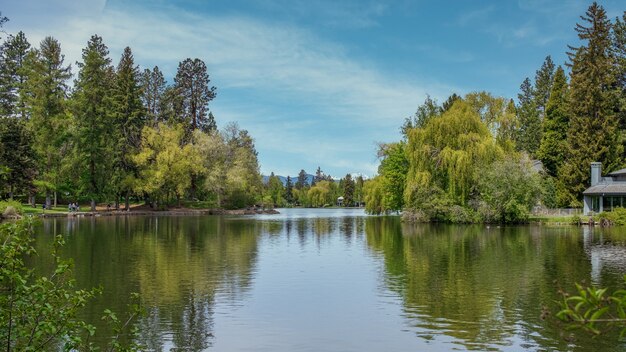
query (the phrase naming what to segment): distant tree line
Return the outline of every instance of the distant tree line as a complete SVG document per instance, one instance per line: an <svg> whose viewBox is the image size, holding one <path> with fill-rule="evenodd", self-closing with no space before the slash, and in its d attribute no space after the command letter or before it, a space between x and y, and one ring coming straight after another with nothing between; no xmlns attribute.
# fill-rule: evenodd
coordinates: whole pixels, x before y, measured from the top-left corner
<svg viewBox="0 0 626 352"><path fill-rule="evenodd" d="M364 201L363 186L365 182L361 175L354 177L350 174L338 180L333 179L331 176L326 174L318 167L316 172L310 183L305 169L300 171L295 181L288 175L285 184L272 171L265 185L264 200L264 204L276 206L296 206L311 207L342 206L346 207L361 206ZM338 202L339 197L344 197L340 204Z"/></svg>
<svg viewBox="0 0 626 352"><path fill-rule="evenodd" d="M0 48L0 198L20 198L34 204L36 197L43 197L48 206L56 203L59 195L66 199L89 201L93 210L97 202L111 202L127 208L131 197L141 198L156 208L184 200L204 200L217 207L243 207L261 201L262 187L254 141L247 131L232 123L219 130L208 104L217 96L203 60L188 58L179 63L174 82L169 85L158 67L141 71L135 62L130 47L125 48L117 65L113 65L108 49L99 35L92 35L82 53L82 61L76 63L77 73L73 75L71 66L65 63L59 41L48 36L36 47L32 47L23 32L6 36Z"/></svg>
<svg viewBox="0 0 626 352"><path fill-rule="evenodd" d="M407 217L417 221L477 222L482 221L509 222L526 221L532 206L540 202L549 207L581 207L582 193L590 181L590 162L599 161L607 171L622 168L626 158L626 13L611 22L602 6L593 2L575 29L582 44L578 47L570 46L566 68L554 64L549 55L536 73L534 80L527 78L522 82L517 101L493 96L486 92L474 92L463 97L453 94L441 105L429 97L411 118L407 118L401 129L403 141L381 145L379 149L380 164L377 177L365 183L365 200L369 213L384 213L403 210ZM533 171L533 159L543 163L543 172Z"/></svg>

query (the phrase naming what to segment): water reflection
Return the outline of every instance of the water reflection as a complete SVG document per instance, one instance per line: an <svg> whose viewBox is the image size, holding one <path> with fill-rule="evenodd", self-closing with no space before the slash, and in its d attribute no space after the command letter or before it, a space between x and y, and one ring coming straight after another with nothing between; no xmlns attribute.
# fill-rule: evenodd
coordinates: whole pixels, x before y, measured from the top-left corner
<svg viewBox="0 0 626 352"><path fill-rule="evenodd" d="M403 225L395 218L367 219L366 229L367 241L372 250L382 255L385 265L387 287L402 296L406 317L413 325L416 335L429 340L443 340L441 334L452 338L452 342L463 348L475 350L503 349L510 347L537 349L548 346L560 350L573 348L563 340L562 331L540 320L541 308L557 299L558 283L571 287L574 282L589 281L592 266L589 259L589 252L595 253L597 246L593 243L591 251L584 244L578 228L513 227L453 226L430 225L412 226ZM580 337L576 342L577 348L593 350L601 346L607 350L615 348L613 344ZM599 271L596 281L604 285L616 285L616 274Z"/></svg>
<svg viewBox="0 0 626 352"><path fill-rule="evenodd" d="M556 301L558 287L572 288L574 282L592 282L599 285L617 287L626 271L626 235L623 231L584 228L453 226L408 226L395 217L364 217L362 211L314 210L293 209L274 217L137 217L52 219L41 224L44 235L35 241L40 253L51 246L54 233L67 236L63 256L74 258L78 285L84 287L104 286L104 294L88 307L85 318L97 327L101 346L109 333L99 318L106 307L123 315L131 292L139 292L148 310L140 322L140 341L151 351L254 350L293 351L334 350L357 351L438 349L501 350L624 350L615 337L595 341L581 335L571 344L565 341L562 330L540 319L542 305ZM31 263L40 271L53 265L44 255Z"/></svg>

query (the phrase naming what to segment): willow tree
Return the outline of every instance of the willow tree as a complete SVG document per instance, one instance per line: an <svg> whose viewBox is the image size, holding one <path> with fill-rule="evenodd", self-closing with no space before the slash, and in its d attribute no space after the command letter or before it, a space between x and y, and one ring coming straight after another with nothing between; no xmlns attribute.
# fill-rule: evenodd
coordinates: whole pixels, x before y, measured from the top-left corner
<svg viewBox="0 0 626 352"><path fill-rule="evenodd" d="M423 127L410 130L406 150L409 163L409 168L404 196L408 207L419 209L425 197L440 192L454 204L459 205L466 205L475 180L475 169L487 165L501 157L504 153L475 109L469 104L462 100L457 100L450 109L438 117L433 119Z"/></svg>

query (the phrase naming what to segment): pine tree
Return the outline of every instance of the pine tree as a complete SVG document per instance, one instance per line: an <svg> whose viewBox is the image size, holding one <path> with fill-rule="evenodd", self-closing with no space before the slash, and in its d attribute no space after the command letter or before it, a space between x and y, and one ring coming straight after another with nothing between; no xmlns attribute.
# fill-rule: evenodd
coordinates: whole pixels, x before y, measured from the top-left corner
<svg viewBox="0 0 626 352"><path fill-rule="evenodd" d="M610 171L620 166L623 148L619 140L618 119L615 113L618 109L618 103L616 98L614 68L616 64L611 48L611 24L603 7L594 2L587 10L585 16L580 16L584 24L577 24L576 29L579 38L583 45L579 47L571 47L569 54L571 70L569 105L571 123L568 132L568 151L567 162L559 171L559 178L563 180L568 192L569 204L579 206L581 193L589 183L589 166L591 162L598 161L603 163L603 169Z"/></svg>
<svg viewBox="0 0 626 352"><path fill-rule="evenodd" d="M10 35L2 46L0 61L0 116L18 116L23 119L27 118L26 103L26 95L23 89L27 79L27 70L25 66L26 59L30 49L30 45L24 33L20 31L16 36Z"/></svg>
<svg viewBox="0 0 626 352"><path fill-rule="evenodd" d="M554 76L554 81L548 102L546 108L546 115L543 124L544 133L542 139L540 147L537 154L544 166L546 171L549 175L555 177L557 174L557 170L564 164L567 145L567 133L569 124L568 105L568 87L567 78L562 67L559 66Z"/></svg>
<svg viewBox="0 0 626 352"><path fill-rule="evenodd" d="M28 76L24 89L28 98L27 104L29 111L29 128L33 135L34 149L36 153L38 162L38 173L37 182L46 195L46 205L50 207L52 193L56 194L57 188L64 182L61 173L62 159L67 153L66 143L69 119L67 105L68 81L71 77L70 65L65 66L60 44L57 40L51 37L47 37L41 42L39 50L35 50L30 53L27 60ZM56 207L56 195L54 204Z"/></svg>
<svg viewBox="0 0 626 352"><path fill-rule="evenodd" d="M320 166L318 166L318 167L315 174L313 182L312 186L313 185L325 179L325 177L323 171L322 171Z"/></svg>
<svg viewBox="0 0 626 352"><path fill-rule="evenodd" d="M285 189L284 197L287 203L288 204L292 204L293 200L293 186L292 181L290 176L287 176L286 182Z"/></svg>
<svg viewBox="0 0 626 352"><path fill-rule="evenodd" d="M442 111L441 107L437 103L437 101L432 99L428 94L423 104L419 106L414 116L405 119L401 131L404 137L407 138L409 130L413 128L421 128L433 118L439 115ZM453 100L453 97L448 98Z"/></svg>
<svg viewBox="0 0 626 352"><path fill-rule="evenodd" d="M12 117L0 117L0 143L3 147L0 156L0 170L3 170L3 178L7 187L9 198L13 198L14 194L19 191L26 191L30 193L33 189L33 181L36 175L35 157L32 148L32 139L25 126L25 121L14 116Z"/></svg>
<svg viewBox="0 0 626 352"><path fill-rule="evenodd" d="M626 129L626 10L621 18L616 18L613 28L613 51L616 57L616 89L619 96L620 103L619 111L620 129L622 132L622 142L625 153L622 158L626 158L626 136L623 134Z"/></svg>
<svg viewBox="0 0 626 352"><path fill-rule="evenodd" d="M355 183L353 179L352 178L351 174L348 173L344 178L343 189L344 202L344 206L351 206L354 202Z"/></svg>
<svg viewBox="0 0 626 352"><path fill-rule="evenodd" d="M79 71L73 96L74 113L76 126L76 135L75 162L80 173L78 179L80 193L91 198L91 209L95 211L95 201L110 189L110 172L113 168L115 160L111 157L116 146L113 131L115 121L110 97L114 82L115 73L108 55L108 49L99 36L93 35L82 52L83 62L78 63Z"/></svg>
<svg viewBox="0 0 626 352"><path fill-rule="evenodd" d="M183 117L186 127L189 132L199 129L205 132L211 131L216 129L216 122L208 117L208 103L216 97L216 87L209 87L210 81L206 66L204 62L197 58L193 60L189 58L179 63L178 71L174 80L176 88L182 99L183 106Z"/></svg>
<svg viewBox="0 0 626 352"><path fill-rule="evenodd" d="M521 92L518 95L518 105L517 109L519 125L519 129L516 140L517 149L528 152L533 157L539 147L542 136L541 120L538 111L536 103L535 92L533 87L529 78L526 78L523 82L520 87Z"/></svg>
<svg viewBox="0 0 626 352"><path fill-rule="evenodd" d="M115 83L112 93L113 102L112 109L115 121L116 153L116 167L115 188L125 196L125 210L129 209L129 197L137 174L137 170L132 160L131 156L139 150L141 142L141 132L145 122L145 113L141 98L141 90L139 84L139 70L135 65L131 49L126 46L117 67Z"/></svg>
<svg viewBox="0 0 626 352"><path fill-rule="evenodd" d="M165 120L162 115L163 103L163 98L166 87L166 82L163 74L156 65L152 70L146 68L141 75L141 84L142 100L146 110L147 120L151 122L154 125Z"/></svg>
<svg viewBox="0 0 626 352"><path fill-rule="evenodd" d="M296 181L295 187L296 189L301 190L307 186L308 184L307 180L307 176L305 170L301 169L300 173L299 171L297 182Z"/></svg>
<svg viewBox="0 0 626 352"><path fill-rule="evenodd" d="M545 116L546 108L550 94L555 72L555 66L550 56L547 56L540 69L536 71L534 90L535 102L541 121Z"/></svg>

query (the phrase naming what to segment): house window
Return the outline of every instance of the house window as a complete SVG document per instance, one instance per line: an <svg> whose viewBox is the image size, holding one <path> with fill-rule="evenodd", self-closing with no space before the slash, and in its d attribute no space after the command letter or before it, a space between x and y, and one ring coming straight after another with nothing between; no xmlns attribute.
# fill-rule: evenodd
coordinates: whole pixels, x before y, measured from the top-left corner
<svg viewBox="0 0 626 352"><path fill-rule="evenodd" d="M591 210L594 212L598 213L600 209L600 197L596 196L592 196L594 197L591 197Z"/></svg>
<svg viewBox="0 0 626 352"><path fill-rule="evenodd" d="M602 196L602 203L603 211L608 211L612 210L612 197L608 196L604 196L603 198Z"/></svg>

